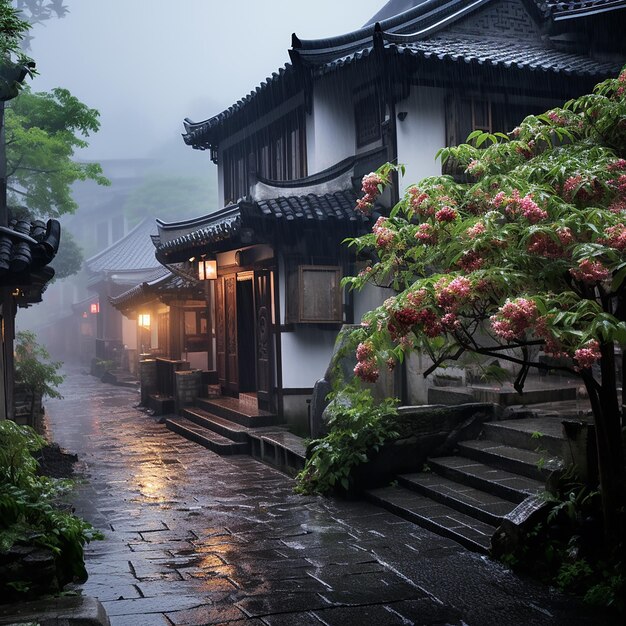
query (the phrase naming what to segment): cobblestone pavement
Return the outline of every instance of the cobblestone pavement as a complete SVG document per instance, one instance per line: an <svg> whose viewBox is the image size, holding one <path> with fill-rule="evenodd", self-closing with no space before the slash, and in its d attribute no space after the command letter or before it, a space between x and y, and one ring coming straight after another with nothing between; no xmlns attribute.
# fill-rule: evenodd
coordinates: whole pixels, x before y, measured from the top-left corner
<svg viewBox="0 0 626 626"><path fill-rule="evenodd" d="M76 511L105 532L107 539L90 544L86 551L89 578L81 590L102 600L114 626L198 625L202 624L291 625L338 625L447 624L476 626L609 624L567 597L520 578L495 563L367 503L298 496L292 493L293 480L247 457L223 458L166 430L164 426L134 407L139 398L135 391L106 385L76 368L70 371L62 389L64 399L47 402L49 435L63 447L77 453L85 476L75 492Z"/></svg>

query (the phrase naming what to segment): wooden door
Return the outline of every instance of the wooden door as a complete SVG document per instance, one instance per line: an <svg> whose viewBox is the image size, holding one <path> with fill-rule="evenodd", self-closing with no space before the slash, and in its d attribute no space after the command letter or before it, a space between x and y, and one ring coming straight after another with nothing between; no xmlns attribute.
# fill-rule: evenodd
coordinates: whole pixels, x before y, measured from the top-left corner
<svg viewBox="0 0 626 626"><path fill-rule="evenodd" d="M226 388L233 392L239 392L238 350L237 329L237 278L234 274L224 278L224 285L225 345L226 371Z"/></svg>
<svg viewBox="0 0 626 626"><path fill-rule="evenodd" d="M216 327L216 364L219 384L223 387L226 387L227 380L226 359L226 336L225 313L224 282L224 278L220 277L216 280L215 287L215 313L216 317L215 321Z"/></svg>
<svg viewBox="0 0 626 626"><path fill-rule="evenodd" d="M260 403L265 404L259 407L269 409L271 406L273 381L273 342L271 309L272 305L271 286L271 270L256 270L254 274L254 288L256 339L256 363L257 397Z"/></svg>

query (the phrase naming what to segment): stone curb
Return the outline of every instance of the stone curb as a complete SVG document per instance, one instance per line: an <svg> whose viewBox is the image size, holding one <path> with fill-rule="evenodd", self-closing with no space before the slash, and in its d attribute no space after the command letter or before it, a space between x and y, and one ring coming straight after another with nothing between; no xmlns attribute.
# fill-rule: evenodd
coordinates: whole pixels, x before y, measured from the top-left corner
<svg viewBox="0 0 626 626"><path fill-rule="evenodd" d="M102 605L96 598L79 596L69 596L7 605L0 605L0 626L20 626L33 623L39 626L110 626L110 622Z"/></svg>

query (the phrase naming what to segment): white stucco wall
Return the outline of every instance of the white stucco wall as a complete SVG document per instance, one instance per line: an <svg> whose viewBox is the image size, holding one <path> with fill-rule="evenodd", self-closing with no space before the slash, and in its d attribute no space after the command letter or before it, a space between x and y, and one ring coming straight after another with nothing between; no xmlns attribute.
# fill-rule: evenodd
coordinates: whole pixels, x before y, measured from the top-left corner
<svg viewBox="0 0 626 626"><path fill-rule="evenodd" d="M397 120L397 136L398 162L406 166L406 175L400 182L400 189L401 193L410 185L419 182L423 177L441 174L441 166L439 161L435 161L435 155L439 149L445 146L445 92L441 89L413 86L408 98L398 103L396 107L397 114L404 111L408 113L404 121Z"/></svg>
<svg viewBox="0 0 626 626"><path fill-rule="evenodd" d="M127 347L125 348L133 350L137 349L137 324L136 320L131 320L126 317L122 317L122 343Z"/></svg>
<svg viewBox="0 0 626 626"><path fill-rule="evenodd" d="M354 323L359 324L363 315L382 304L384 300L394 295L394 290L383 288L368 284L360 291L354 291Z"/></svg>
<svg viewBox="0 0 626 626"><path fill-rule="evenodd" d="M313 119L307 123L307 133L308 174L312 174L323 170L350 156L355 154L355 136L352 87L345 77L339 73L324 78L316 82L313 94Z"/></svg>
<svg viewBox="0 0 626 626"><path fill-rule="evenodd" d="M317 380L322 378L329 364L338 330L333 329L323 330L318 327L310 328L301 325L293 332L281 333L283 388L312 388Z"/></svg>

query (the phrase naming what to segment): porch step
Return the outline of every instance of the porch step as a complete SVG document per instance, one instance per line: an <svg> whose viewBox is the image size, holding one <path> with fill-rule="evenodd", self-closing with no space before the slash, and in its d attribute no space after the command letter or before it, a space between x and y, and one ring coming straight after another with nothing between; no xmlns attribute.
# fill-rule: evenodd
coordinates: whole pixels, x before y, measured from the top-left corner
<svg viewBox="0 0 626 626"><path fill-rule="evenodd" d="M212 414L200 408L187 408L182 411L182 416L204 428L214 432L233 441L240 442L248 442L248 427L242 425Z"/></svg>
<svg viewBox="0 0 626 626"><path fill-rule="evenodd" d="M503 470L463 456L453 456L430 458L428 464L433 471L442 476L469 486L488 492L515 503L520 503L529 496L542 492L545 487L544 482Z"/></svg>
<svg viewBox="0 0 626 626"><path fill-rule="evenodd" d="M491 538L495 531L496 526L481 521L463 513L445 504L437 502L425 496L408 489L395 486L391 486L366 491L365 495L368 500L379 505L403 518L438 534L452 539L471 550L483 553L489 553Z"/></svg>
<svg viewBox="0 0 626 626"><path fill-rule="evenodd" d="M281 423L280 418L276 415L248 405L235 398L223 396L222 397L206 399L202 398L197 398L197 406L202 409L216 416L221 417L246 427L274 426Z"/></svg>
<svg viewBox="0 0 626 626"><path fill-rule="evenodd" d="M562 447L564 442L562 434L561 423L558 418L539 419L525 418L495 422L486 422L483 426L485 438L494 441L513 447L524 449L552 456L562 456Z"/></svg>
<svg viewBox="0 0 626 626"><path fill-rule="evenodd" d="M268 427L248 431L251 443L251 455L257 459L275 467L292 476L304 468L306 457L306 447L304 439L283 429L278 430Z"/></svg>
<svg viewBox="0 0 626 626"><path fill-rule="evenodd" d="M479 461L491 466L536 480L545 482L552 471L560 466L560 461L551 455L505 445L497 441L485 440L471 440L458 443L458 447L460 454L471 459Z"/></svg>
<svg viewBox="0 0 626 626"><path fill-rule="evenodd" d="M428 471L398 475L392 486L367 491L364 495L372 501L416 524L457 541L468 548L482 552L489 552L491 537L504 518L527 498L542 493L545 489L545 482L551 472L562 467L562 461L555 452L563 449L563 438L559 417L531 417L520 419L484 423L481 438L459 442L454 454L427 459Z"/></svg>
<svg viewBox="0 0 626 626"><path fill-rule="evenodd" d="M511 512L518 504L490 493L444 477L434 473L426 472L398 475L398 483L409 490L414 491L431 499L492 526L497 527L504 516Z"/></svg>
<svg viewBox="0 0 626 626"><path fill-rule="evenodd" d="M168 429L181 435L188 439L197 443L221 455L249 454L250 450L250 446L249 442L234 441L196 423L182 416L166 418L165 424Z"/></svg>

